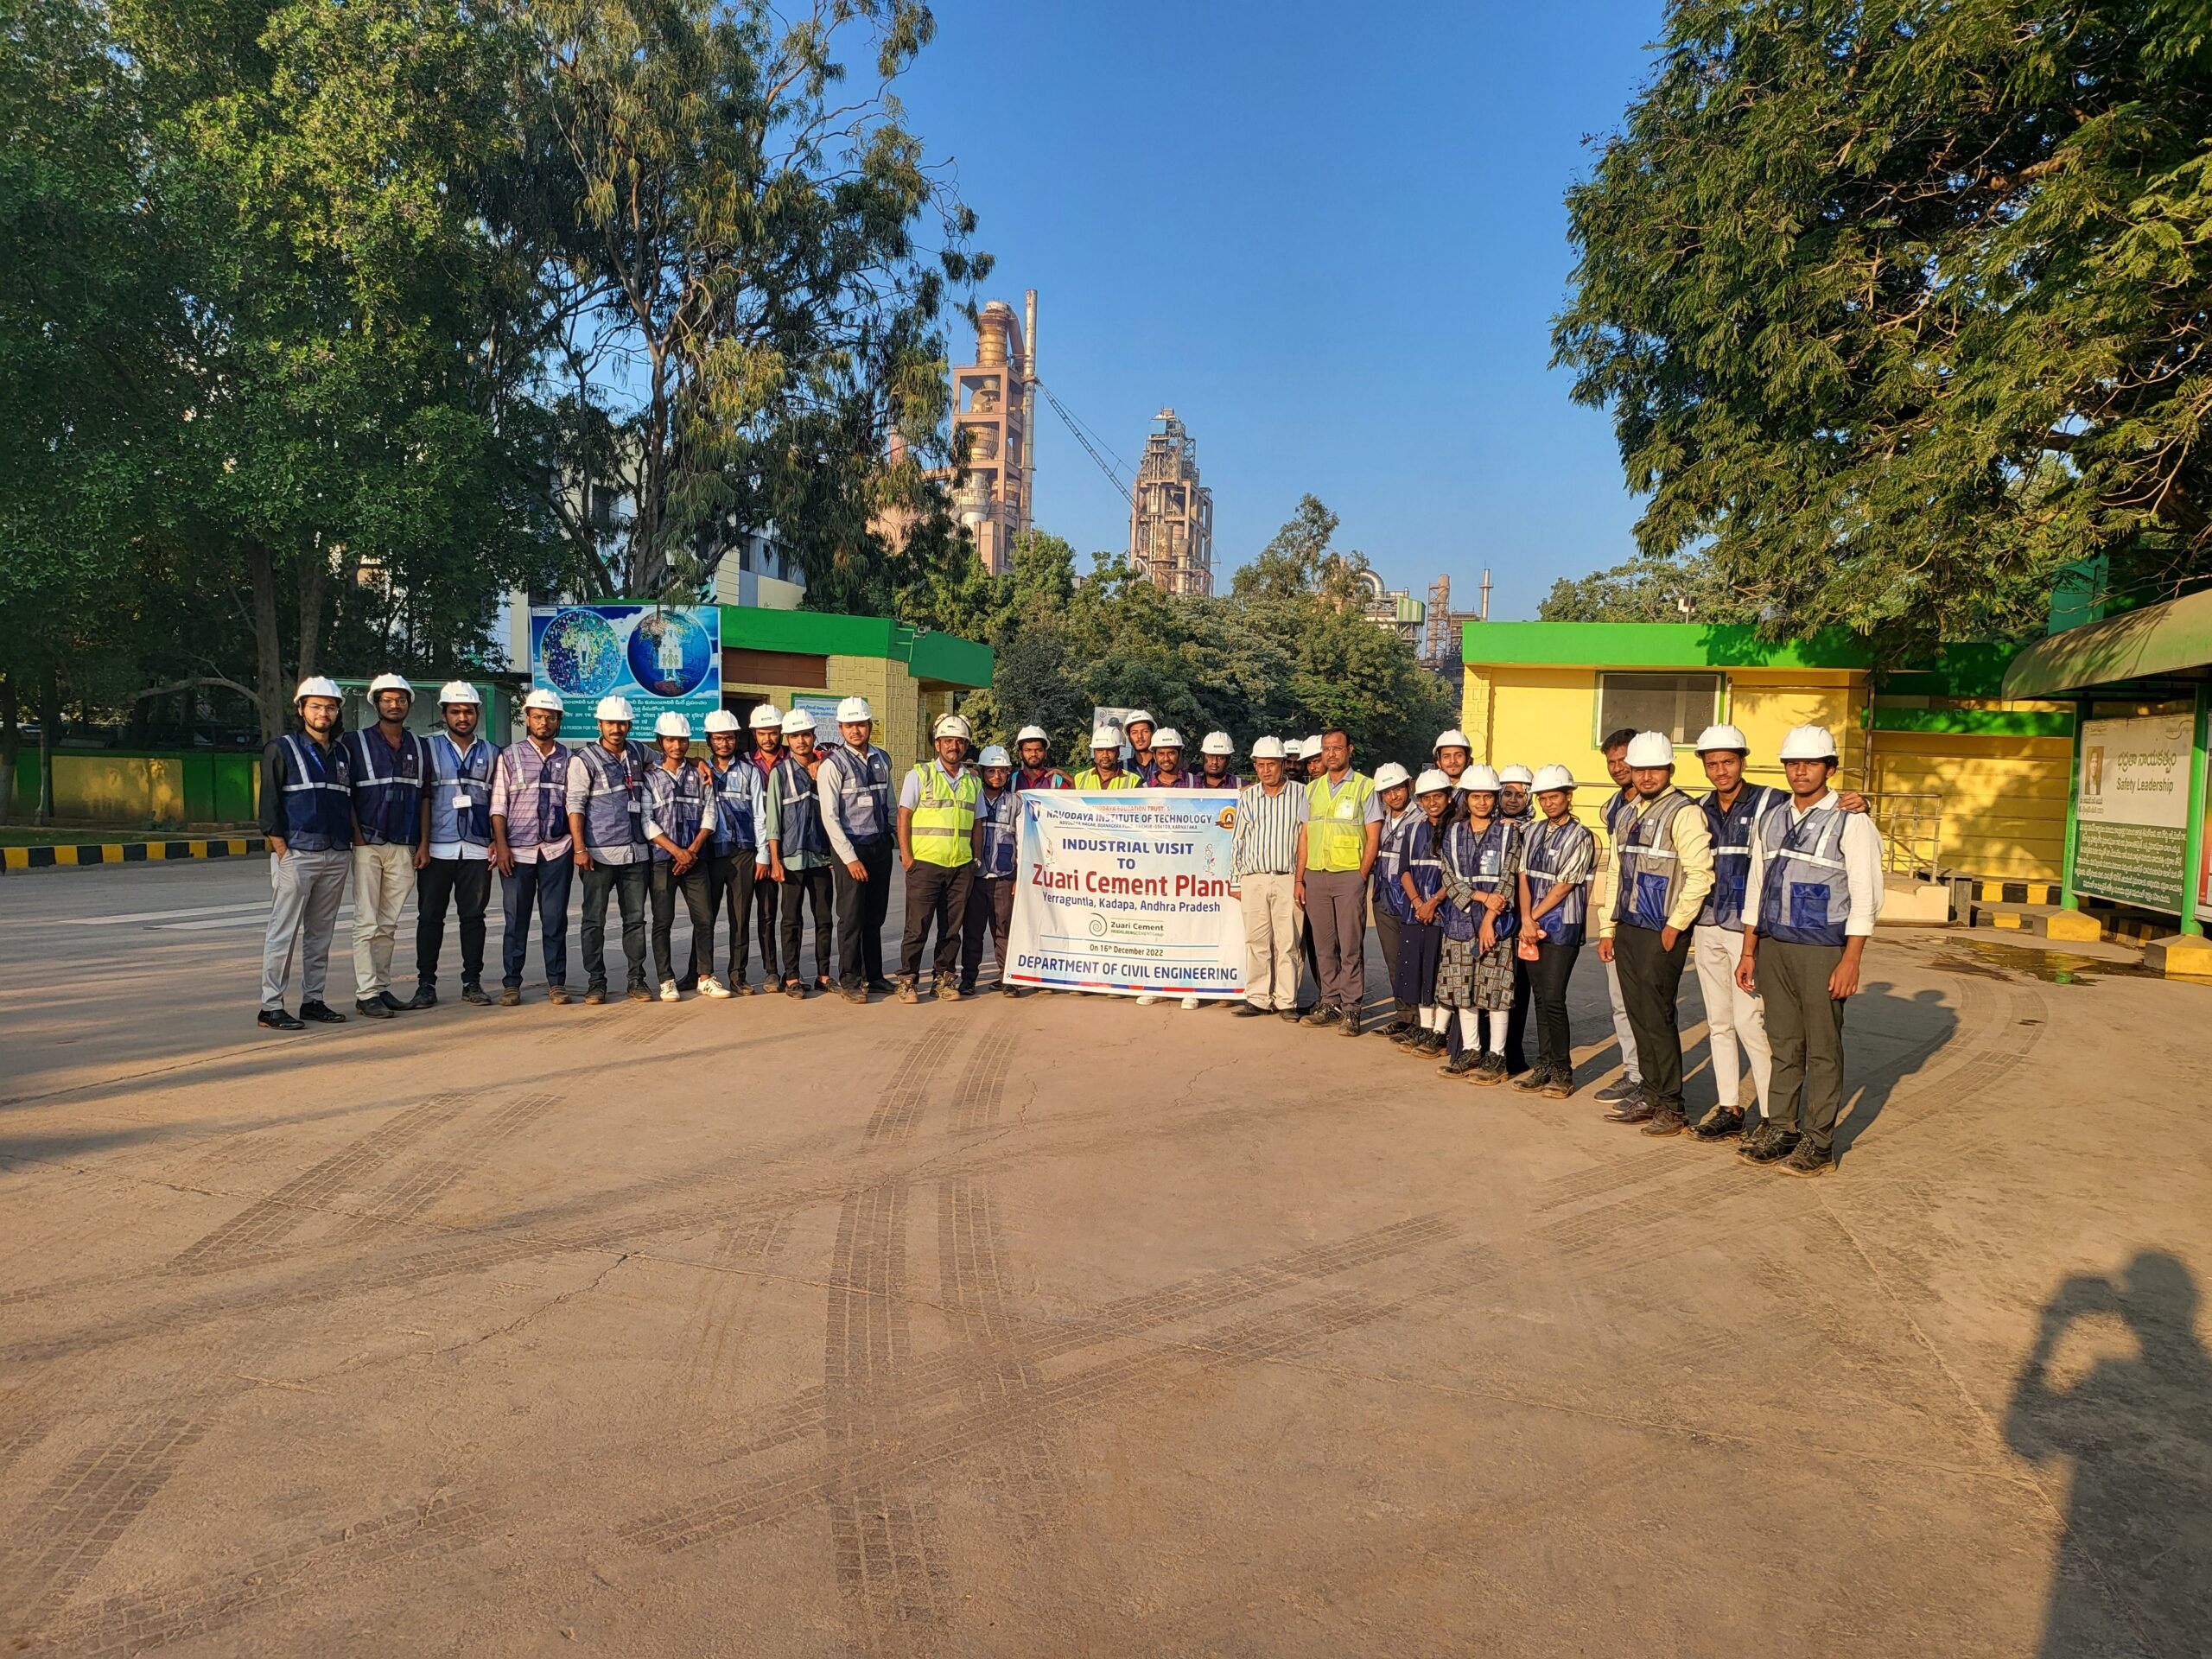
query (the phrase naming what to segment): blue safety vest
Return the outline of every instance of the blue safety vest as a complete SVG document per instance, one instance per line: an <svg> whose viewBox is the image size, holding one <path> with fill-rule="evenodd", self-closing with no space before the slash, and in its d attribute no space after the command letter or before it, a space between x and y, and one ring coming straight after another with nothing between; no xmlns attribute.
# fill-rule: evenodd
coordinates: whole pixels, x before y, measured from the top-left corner
<svg viewBox="0 0 2212 1659"><path fill-rule="evenodd" d="M490 841L490 798L492 778L499 751L480 737L473 738L467 752L460 751L448 733L440 732L427 741L430 772L430 839L433 844L464 843L487 848Z"/></svg>
<svg viewBox="0 0 2212 1659"><path fill-rule="evenodd" d="M1764 865L1758 926L1760 936L1794 944L1842 947L1851 905L1848 873L1842 857L1842 842L1849 816L1836 806L1814 808L1794 823L1792 810L1786 806L1770 812L1760 824Z"/></svg>
<svg viewBox="0 0 2212 1659"><path fill-rule="evenodd" d="M587 772L586 798L582 813L586 851L646 845L644 830L644 774L652 761L641 744L626 741L621 754L610 754L601 743L594 742L577 751L575 760Z"/></svg>
<svg viewBox="0 0 2212 1659"><path fill-rule="evenodd" d="M1472 840L1464 822L1448 821L1440 827L1430 825L1424 813L1408 841L1406 852L1406 871L1424 903L1444 887L1446 860L1457 867L1472 862ZM1447 938L1463 941L1476 938L1479 922L1470 910L1448 899L1438 911L1436 923Z"/></svg>
<svg viewBox="0 0 2212 1659"><path fill-rule="evenodd" d="M1483 893L1502 892L1507 895L1507 904L1494 919L1494 938L1508 938L1516 929L1516 881L1508 870L1520 827L1511 820L1494 817L1484 830L1477 833L1469 821L1454 826L1458 836L1447 840L1445 853L1453 875ZM1482 915L1471 911L1469 915L1477 932Z"/></svg>
<svg viewBox="0 0 2212 1659"><path fill-rule="evenodd" d="M1707 793L1700 802L1711 830L1715 863L1715 884L1697 919L1698 926L1714 926L1739 933L1743 929L1743 912L1753 836L1769 810L1788 801L1787 792L1770 785L1745 785L1732 806L1724 810L1719 805L1717 791Z"/></svg>
<svg viewBox="0 0 2212 1659"><path fill-rule="evenodd" d="M1560 880L1559 872L1566 867L1579 844L1595 842L1588 828L1569 816L1556 826L1543 821L1527 832L1523 865L1532 903ZM1559 904L1536 918L1539 930L1548 942L1562 945L1580 945L1586 941L1588 891L1587 878L1573 885Z"/></svg>
<svg viewBox="0 0 2212 1659"><path fill-rule="evenodd" d="M1651 931L1663 931L1684 875L1672 838L1671 826L1676 813L1693 805L1688 795L1670 787L1636 820L1615 830L1618 859L1614 919L1618 925L1635 925ZM1621 822L1617 815L1609 814L1609 823L1618 825Z"/></svg>
<svg viewBox="0 0 2212 1659"><path fill-rule="evenodd" d="M688 850L715 809L715 791L709 779L702 776L699 764L686 758L672 773L662 764L651 765L645 775L645 795L649 816L661 836ZM656 862L671 862L672 854L654 842L652 856Z"/></svg>
<svg viewBox="0 0 2212 1659"><path fill-rule="evenodd" d="M871 744L864 757L845 744L829 750L823 763L833 770L833 791L841 823L849 840L855 846L880 842L890 833L891 770L887 752Z"/></svg>
<svg viewBox="0 0 2212 1659"><path fill-rule="evenodd" d="M987 879L1011 877L1017 872L1017 830L1018 792L1011 788L1000 791L994 796L986 787L977 813L982 827L982 857L977 874Z"/></svg>
<svg viewBox="0 0 2212 1659"><path fill-rule="evenodd" d="M827 856L832 850L822 819L817 779L803 765L788 754L777 763L771 776L778 818L779 853L785 856L796 854Z"/></svg>
<svg viewBox="0 0 2212 1659"><path fill-rule="evenodd" d="M1415 827L1427 822L1417 808L1409 807L1383 824L1372 874L1372 893L1376 908L1387 911L1402 923L1413 921L1413 910L1399 878L1405 869L1410 838Z"/></svg>
<svg viewBox="0 0 2212 1659"><path fill-rule="evenodd" d="M353 843L351 758L342 743L334 741L326 750L302 734L287 734L276 741L286 757L282 804L285 838L290 849L305 852L346 849Z"/></svg>
<svg viewBox="0 0 2212 1659"><path fill-rule="evenodd" d="M506 840L511 848L528 849L561 842L569 836L566 812L566 784L573 752L556 741L550 753L541 756L531 742L518 741L502 751L500 764L506 776ZM534 778L524 771L534 765Z"/></svg>
<svg viewBox="0 0 2212 1659"><path fill-rule="evenodd" d="M414 846L419 841L422 792L427 772L424 744L413 733L404 733L397 750L385 741L380 733L373 728L347 734L345 740L352 764L353 806L365 843Z"/></svg>
<svg viewBox="0 0 2212 1659"><path fill-rule="evenodd" d="M766 811L766 779L760 769L750 758L734 758L727 768L715 765L715 798L716 817L713 847L716 855L727 857L737 850L759 849Z"/></svg>

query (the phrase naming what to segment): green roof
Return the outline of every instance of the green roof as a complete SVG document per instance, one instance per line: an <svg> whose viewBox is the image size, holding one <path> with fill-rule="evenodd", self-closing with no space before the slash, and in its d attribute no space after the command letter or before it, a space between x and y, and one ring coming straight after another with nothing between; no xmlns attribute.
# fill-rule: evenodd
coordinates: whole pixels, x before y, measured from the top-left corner
<svg viewBox="0 0 2212 1659"><path fill-rule="evenodd" d="M1469 664L1581 666L1611 668L1778 668L1861 669L1872 666L1872 651L1866 639L1840 629L1828 629L1807 640L1768 640L1749 625L1670 623L1477 622L1463 626L1463 662Z"/></svg>
<svg viewBox="0 0 2212 1659"><path fill-rule="evenodd" d="M2098 688L2117 688L2134 681L2174 677L2201 678L2212 670L2212 588L2057 632L2022 652L2005 673L2003 695L2011 699L2067 696Z"/></svg>
<svg viewBox="0 0 2212 1659"><path fill-rule="evenodd" d="M806 654L876 657L905 662L917 678L975 689L990 685L995 657L989 646L952 635L912 628L887 618L734 606L721 606L721 638L723 647Z"/></svg>

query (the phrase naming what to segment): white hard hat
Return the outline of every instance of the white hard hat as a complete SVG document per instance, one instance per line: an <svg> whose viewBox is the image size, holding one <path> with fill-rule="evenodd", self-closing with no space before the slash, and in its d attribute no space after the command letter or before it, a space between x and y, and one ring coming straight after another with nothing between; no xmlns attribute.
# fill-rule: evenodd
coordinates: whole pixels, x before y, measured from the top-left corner
<svg viewBox="0 0 2212 1659"><path fill-rule="evenodd" d="M543 687L532 689L524 699L524 710L543 710L558 713L564 712L563 701L556 693Z"/></svg>
<svg viewBox="0 0 2212 1659"><path fill-rule="evenodd" d="M1235 752L1233 743L1226 733L1216 730L1206 734L1200 746L1201 753L1208 755L1234 756Z"/></svg>
<svg viewBox="0 0 2212 1659"><path fill-rule="evenodd" d="M708 713L703 721L704 731L710 735L718 733L736 733L744 729L734 715L725 709L717 709Z"/></svg>
<svg viewBox="0 0 2212 1659"><path fill-rule="evenodd" d="M1433 753L1449 747L1456 747L1471 751L1472 744L1465 733L1457 728L1451 728L1440 734L1433 747Z"/></svg>
<svg viewBox="0 0 2212 1659"><path fill-rule="evenodd" d="M948 714L938 718L932 727L932 739L954 737L965 741L973 741L972 728L965 718L957 714Z"/></svg>
<svg viewBox="0 0 2212 1659"><path fill-rule="evenodd" d="M1154 732L1152 746L1155 750L1163 748L1180 751L1184 746L1184 741L1179 731L1173 728L1163 728Z"/></svg>
<svg viewBox="0 0 2212 1659"><path fill-rule="evenodd" d="M750 712L747 723L751 728L779 728L784 714L773 703L764 702L754 706Z"/></svg>
<svg viewBox="0 0 2212 1659"><path fill-rule="evenodd" d="M1157 723L1148 711L1142 709L1130 711L1123 719L1122 723L1125 730L1128 727L1141 723L1152 727Z"/></svg>
<svg viewBox="0 0 2212 1659"><path fill-rule="evenodd" d="M1032 741L1046 742L1049 746L1050 740L1045 730L1039 726L1033 724L1023 727L1018 734L1015 741L1017 745Z"/></svg>
<svg viewBox="0 0 2212 1659"><path fill-rule="evenodd" d="M1311 759L1317 757L1322 753L1323 741L1319 735L1309 735L1303 740L1300 745L1301 758Z"/></svg>
<svg viewBox="0 0 2212 1659"><path fill-rule="evenodd" d="M1568 767L1553 763L1537 770L1533 779L1534 791L1540 793L1557 790L1569 790L1576 785Z"/></svg>
<svg viewBox="0 0 2212 1659"><path fill-rule="evenodd" d="M840 724L871 721L874 718L871 708L866 697L850 696L841 700L836 711L836 720Z"/></svg>
<svg viewBox="0 0 2212 1659"><path fill-rule="evenodd" d="M1708 752L1726 750L1748 753L1749 745L1741 731L1732 724L1711 724L1700 734L1694 746L1695 752L1701 755Z"/></svg>
<svg viewBox="0 0 2212 1659"><path fill-rule="evenodd" d="M655 725L655 734L657 738L676 737L688 740L693 735L691 725L688 716L680 712L671 710L659 714Z"/></svg>
<svg viewBox="0 0 2212 1659"><path fill-rule="evenodd" d="M1461 791L1480 791L1496 793L1500 790L1500 780L1497 772L1485 764L1469 766L1462 774L1456 785Z"/></svg>
<svg viewBox="0 0 2212 1659"><path fill-rule="evenodd" d="M1830 731L1823 726L1808 724L1791 728L1782 742L1778 758L1783 760L1836 760L1839 749Z"/></svg>
<svg viewBox="0 0 2212 1659"><path fill-rule="evenodd" d="M983 748L978 759L978 765L983 768L1012 768L1013 761L1007 752L1002 746L992 745Z"/></svg>
<svg viewBox="0 0 2212 1659"><path fill-rule="evenodd" d="M1414 791L1417 796L1437 791L1450 791L1453 786L1452 779L1439 768L1430 767L1424 770L1414 782Z"/></svg>
<svg viewBox="0 0 2212 1659"><path fill-rule="evenodd" d="M411 700L413 694L411 684L401 675L387 672L375 677L369 685L368 694L372 701L384 691L395 690L405 693Z"/></svg>
<svg viewBox="0 0 2212 1659"><path fill-rule="evenodd" d="M597 721L630 722L635 719L632 706L626 698L617 696L610 696L601 698L595 707L594 716Z"/></svg>
<svg viewBox="0 0 2212 1659"><path fill-rule="evenodd" d="M795 709L783 715L780 723L780 732L786 736L800 733L813 734L817 728L813 716L803 710Z"/></svg>
<svg viewBox="0 0 2212 1659"><path fill-rule="evenodd" d="M456 680L446 683L441 689L438 697L439 705L463 703L481 707L481 698L475 687L468 682Z"/></svg>
<svg viewBox="0 0 2212 1659"><path fill-rule="evenodd" d="M313 676L301 680L296 690L294 701L296 706L308 697L323 697L342 701L342 693L334 682L327 677Z"/></svg>
<svg viewBox="0 0 2212 1659"><path fill-rule="evenodd" d="M1385 791L1410 782L1410 775L1407 768L1399 763L1390 762L1381 766L1374 776L1374 785L1379 791Z"/></svg>
<svg viewBox="0 0 2212 1659"><path fill-rule="evenodd" d="M1284 743L1278 736L1262 735L1255 741L1249 752L1252 760L1274 759L1280 760L1286 758Z"/></svg>
<svg viewBox="0 0 2212 1659"><path fill-rule="evenodd" d="M1501 784L1533 785L1534 775L1529 767L1518 765L1510 765L1497 770Z"/></svg>
<svg viewBox="0 0 2212 1659"><path fill-rule="evenodd" d="M1672 741L1665 734L1654 731L1639 732L1632 738L1626 750L1625 764L1631 768L1671 767L1675 764Z"/></svg>
<svg viewBox="0 0 2212 1659"><path fill-rule="evenodd" d="M1112 749L1118 752L1122 742L1122 734L1120 730L1111 726L1101 724L1094 728L1090 741L1090 747L1094 749Z"/></svg>

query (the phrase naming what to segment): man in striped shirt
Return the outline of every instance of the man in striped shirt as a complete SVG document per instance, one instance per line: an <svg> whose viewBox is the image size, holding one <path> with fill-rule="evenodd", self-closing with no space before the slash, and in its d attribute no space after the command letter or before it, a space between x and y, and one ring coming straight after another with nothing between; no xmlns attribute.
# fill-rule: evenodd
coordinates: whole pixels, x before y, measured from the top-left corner
<svg viewBox="0 0 2212 1659"><path fill-rule="evenodd" d="M1299 835L1309 810L1306 789L1286 781L1285 745L1268 735L1256 740L1250 753L1258 781L1239 791L1233 843L1233 874L1238 888L1246 931L1247 963L1245 999L1236 1012L1247 1017L1273 1013L1287 1020L1296 1021L1303 919L1294 899Z"/></svg>

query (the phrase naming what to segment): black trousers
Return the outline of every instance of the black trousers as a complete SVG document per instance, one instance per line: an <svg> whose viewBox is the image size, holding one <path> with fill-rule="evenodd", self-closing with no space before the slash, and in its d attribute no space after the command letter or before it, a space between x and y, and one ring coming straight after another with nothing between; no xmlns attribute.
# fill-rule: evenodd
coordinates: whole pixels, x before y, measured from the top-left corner
<svg viewBox="0 0 2212 1659"><path fill-rule="evenodd" d="M937 931L934 970L940 978L957 976L974 874L973 862L947 868L918 859L906 871L900 973L903 979L918 977L925 940L933 922Z"/></svg>
<svg viewBox="0 0 2212 1659"><path fill-rule="evenodd" d="M655 860L651 866L652 939L657 975L663 982L678 978L672 962L672 928L677 898L681 893L689 912L692 930L691 948L684 978L693 981L713 971L714 905L709 861L702 858L679 876L671 861Z"/></svg>
<svg viewBox="0 0 2212 1659"><path fill-rule="evenodd" d="M566 985L568 906L575 870L571 856L564 855L556 858L517 862L504 881L505 932L503 941L504 984L520 988L534 909L540 930L543 962L549 987Z"/></svg>
<svg viewBox="0 0 2212 1659"><path fill-rule="evenodd" d="M858 880L840 863L834 868L839 982L845 989L857 989L883 977L882 931L888 909L894 848L891 839L886 837L855 847L856 860L863 866L868 880Z"/></svg>
<svg viewBox="0 0 2212 1659"><path fill-rule="evenodd" d="M729 937L728 984L734 993L740 991L748 978L756 866L756 849L738 846L726 855L714 855L708 860L709 926L705 961L712 963L712 932L727 914ZM777 983L774 957L764 941L762 954L768 983Z"/></svg>
<svg viewBox="0 0 2212 1659"><path fill-rule="evenodd" d="M1540 957L1535 964L1523 964L1538 1040L1538 1066L1570 1081L1573 1074L1571 1026L1567 1008L1567 989L1581 945L1558 944L1545 941L1539 945Z"/></svg>
<svg viewBox="0 0 2212 1659"><path fill-rule="evenodd" d="M833 956L835 880L832 867L826 865L798 869L786 866L783 889L778 900L780 909L781 982L803 981L801 947L804 906L811 908L815 975L826 981L833 976Z"/></svg>
<svg viewBox="0 0 2212 1659"><path fill-rule="evenodd" d="M487 861L431 858L417 874L418 918L416 940L417 979L423 984L435 984L442 944L448 904L457 905L464 984L480 984L484 967L486 931L486 917L491 893L491 866Z"/></svg>
<svg viewBox="0 0 2212 1659"><path fill-rule="evenodd" d="M1000 983L1005 986L1014 880L1011 875L991 878L977 876L972 882L966 910L961 961L960 982L963 990L973 989L977 982L982 960L985 936L991 938Z"/></svg>
<svg viewBox="0 0 2212 1659"><path fill-rule="evenodd" d="M1614 948L1624 1005L1636 1041L1638 1065L1646 1095L1661 1110L1681 1111L1683 1104L1683 1066L1677 1011L1680 981L1688 960L1692 930L1682 929L1672 950L1662 949L1660 931L1623 922L1616 930Z"/></svg>
<svg viewBox="0 0 2212 1659"><path fill-rule="evenodd" d="M782 891L773 880L756 881L750 893L765 979L771 984L796 975L796 965L779 960L779 945L782 934L779 925L779 915L783 901Z"/></svg>
<svg viewBox="0 0 2212 1659"><path fill-rule="evenodd" d="M1300 945L1306 973L1314 985L1317 1002L1320 994L1321 980L1315 943L1312 928L1307 926L1300 929ZM1308 1006L1294 995L1294 1003L1301 1007Z"/></svg>
<svg viewBox="0 0 2212 1659"><path fill-rule="evenodd" d="M1509 1075L1516 1075L1529 1069L1524 1044L1532 1007L1532 965L1520 958L1516 951L1514 959L1514 995L1510 1009L1504 1056Z"/></svg>
<svg viewBox="0 0 2212 1659"><path fill-rule="evenodd" d="M581 944L588 985L604 988L607 983L605 957L605 921L610 892L617 899L620 909L622 947L630 982L643 981L645 944L645 919L648 872L644 861L613 866L595 861L582 874Z"/></svg>
<svg viewBox="0 0 2212 1659"><path fill-rule="evenodd" d="M1413 1008L1396 995L1396 965L1399 956L1402 925L1399 917L1385 905L1376 902L1373 907L1375 923L1386 969L1386 976L1393 986L1394 1019L1402 1020L1411 1018Z"/></svg>

